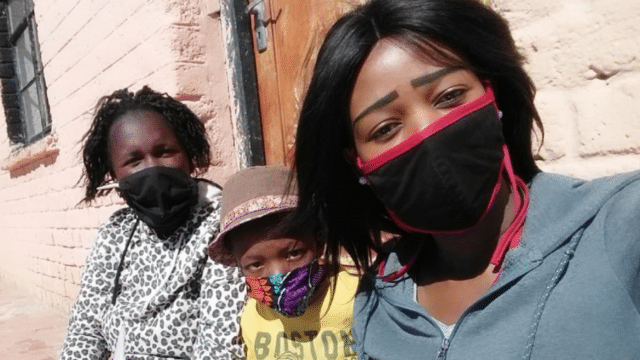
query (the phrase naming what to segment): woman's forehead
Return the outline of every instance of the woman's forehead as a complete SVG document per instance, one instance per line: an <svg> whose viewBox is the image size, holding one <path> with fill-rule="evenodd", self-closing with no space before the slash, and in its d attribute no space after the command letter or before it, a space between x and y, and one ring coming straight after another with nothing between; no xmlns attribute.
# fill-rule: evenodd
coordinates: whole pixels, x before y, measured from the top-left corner
<svg viewBox="0 0 640 360"><path fill-rule="evenodd" d="M464 58L450 47L438 41L418 34L411 34L403 36L393 36L381 39L377 42L389 42L409 53L413 56L427 63L439 66L458 66L465 65Z"/></svg>
<svg viewBox="0 0 640 360"><path fill-rule="evenodd" d="M147 135L158 133L165 135L169 134L175 138L175 135L166 121L163 116L156 112L151 110L134 110L126 113L117 118L111 126L109 133L109 142L120 142Z"/></svg>

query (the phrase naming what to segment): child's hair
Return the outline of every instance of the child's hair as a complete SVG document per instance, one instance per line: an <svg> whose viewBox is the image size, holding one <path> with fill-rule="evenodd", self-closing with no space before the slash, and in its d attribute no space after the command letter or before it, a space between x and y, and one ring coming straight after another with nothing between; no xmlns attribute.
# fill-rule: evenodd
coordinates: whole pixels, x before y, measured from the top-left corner
<svg viewBox="0 0 640 360"><path fill-rule="evenodd" d="M83 155L84 169L80 182L84 179L85 191L84 202L90 202L95 198L98 192L97 188L107 182L107 176L112 170L110 161L109 144L109 133L112 125L122 116L129 112L141 110L154 111L161 115L167 123L187 156L191 167L202 172L210 166L210 149L204 126L193 112L185 105L165 93L159 93L145 86L135 93L129 91L125 88L114 92L110 95L102 97L97 104L93 121L89 130L83 137Z"/></svg>

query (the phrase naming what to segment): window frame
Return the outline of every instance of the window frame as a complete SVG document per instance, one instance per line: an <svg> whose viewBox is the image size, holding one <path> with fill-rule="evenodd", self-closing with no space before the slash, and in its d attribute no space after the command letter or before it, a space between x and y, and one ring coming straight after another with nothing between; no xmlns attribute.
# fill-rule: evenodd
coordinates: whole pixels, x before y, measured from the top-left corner
<svg viewBox="0 0 640 360"><path fill-rule="evenodd" d="M7 118L8 134L12 143L27 145L33 143L51 133L51 120L48 101L46 94L46 86L35 21L33 0L4 0L2 6L6 24L11 60L3 59L3 63L12 67L10 76L3 76L2 100ZM12 3L20 3L24 11L17 15L12 13ZM26 51L20 52L20 42L25 45ZM32 71L27 71L30 66Z"/></svg>

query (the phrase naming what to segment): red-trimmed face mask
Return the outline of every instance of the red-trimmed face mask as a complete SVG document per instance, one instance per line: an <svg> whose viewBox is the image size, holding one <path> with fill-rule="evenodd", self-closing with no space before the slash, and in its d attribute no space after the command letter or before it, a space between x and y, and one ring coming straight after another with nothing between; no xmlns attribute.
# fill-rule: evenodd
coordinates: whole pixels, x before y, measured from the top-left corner
<svg viewBox="0 0 640 360"><path fill-rule="evenodd" d="M357 159L358 166L397 225L408 231L424 233L460 232L472 227L490 210L500 187L506 149L502 131L502 125L492 89L488 86L484 95L455 109L397 145L365 163Z"/></svg>

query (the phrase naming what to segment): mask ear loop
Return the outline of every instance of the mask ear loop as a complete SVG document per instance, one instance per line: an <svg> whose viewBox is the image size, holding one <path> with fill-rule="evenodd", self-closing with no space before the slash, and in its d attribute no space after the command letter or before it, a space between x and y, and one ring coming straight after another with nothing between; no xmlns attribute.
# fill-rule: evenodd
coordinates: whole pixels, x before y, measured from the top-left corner
<svg viewBox="0 0 640 360"><path fill-rule="evenodd" d="M505 164L504 168L506 171L515 200L516 211L516 215L504 234L500 238L495 249L490 262L496 266L494 271L499 271L501 264L508 249L514 248L520 243L520 239L524 228L524 222L526 218L529 202L529 190L526 184L514 173L508 149L506 145L503 145L504 159Z"/></svg>
<svg viewBox="0 0 640 360"><path fill-rule="evenodd" d="M117 182L112 182L96 188L96 190L100 191L105 190L114 189L114 188L118 189L119 187L119 183Z"/></svg>
<svg viewBox="0 0 640 360"><path fill-rule="evenodd" d="M115 181L112 180L112 181L104 185L100 186L96 188L97 192L97 194L101 195L105 195L107 194L113 189L119 190L119 183Z"/></svg>
<svg viewBox="0 0 640 360"><path fill-rule="evenodd" d="M418 258L421 252L424 243L420 243L415 253L406 264L404 264L401 268L390 274L384 276L384 270L386 266L387 259L383 259L380 263L378 269L378 274L384 282L388 282L395 281L406 273L413 265Z"/></svg>

